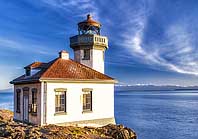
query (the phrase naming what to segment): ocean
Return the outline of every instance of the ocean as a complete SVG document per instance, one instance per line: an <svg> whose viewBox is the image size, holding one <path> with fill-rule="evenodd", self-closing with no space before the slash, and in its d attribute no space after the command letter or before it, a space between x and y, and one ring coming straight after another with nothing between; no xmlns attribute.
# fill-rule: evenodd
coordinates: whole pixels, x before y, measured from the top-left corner
<svg viewBox="0 0 198 139"><path fill-rule="evenodd" d="M198 139L198 91L186 90L184 91L119 91L115 92L115 112L116 122L122 124L135 130L138 136L138 139ZM13 110L13 93L0 93L0 108L8 109Z"/></svg>
<svg viewBox="0 0 198 139"><path fill-rule="evenodd" d="M115 92L115 115L117 123L121 123L135 130L138 136L138 139L198 139L198 91L190 91L184 90L186 91L151 91L137 92L133 91L123 92Z"/></svg>
<svg viewBox="0 0 198 139"><path fill-rule="evenodd" d="M13 107L14 103L13 98L13 93L9 92L0 92L0 109L8 109L12 111L13 111Z"/></svg>

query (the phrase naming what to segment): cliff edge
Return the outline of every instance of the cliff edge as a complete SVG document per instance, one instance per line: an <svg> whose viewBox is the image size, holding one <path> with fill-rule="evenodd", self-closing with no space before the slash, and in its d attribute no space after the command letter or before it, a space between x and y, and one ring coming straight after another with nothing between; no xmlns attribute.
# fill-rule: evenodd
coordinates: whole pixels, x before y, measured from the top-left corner
<svg viewBox="0 0 198 139"><path fill-rule="evenodd" d="M46 139L136 139L136 135L134 131L129 128L125 127L122 125L114 125L110 124L102 127L96 127L98 128L92 127L87 127L81 128L83 127L65 126L50 125L44 126L30 125L13 121L13 112L12 112L8 110L0 110L0 137L12 139L12 138L17 139L26 139L24 138L33 139L39 138Z"/></svg>

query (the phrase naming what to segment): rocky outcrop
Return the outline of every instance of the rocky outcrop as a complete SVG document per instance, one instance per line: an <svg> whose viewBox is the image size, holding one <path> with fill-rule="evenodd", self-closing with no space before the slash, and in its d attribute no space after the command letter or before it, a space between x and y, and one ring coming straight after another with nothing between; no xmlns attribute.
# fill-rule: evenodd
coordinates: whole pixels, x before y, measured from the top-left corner
<svg viewBox="0 0 198 139"><path fill-rule="evenodd" d="M66 126L62 126L52 125L42 126L30 125L13 121L13 113L7 110L0 110L0 137L12 139L12 138L17 139L26 139L24 138L33 139L41 138L44 139L136 139L136 135L134 131L133 131L129 128L125 127L122 125L115 125L111 124L101 127L96 128L94 127L87 127L81 128L83 127Z"/></svg>

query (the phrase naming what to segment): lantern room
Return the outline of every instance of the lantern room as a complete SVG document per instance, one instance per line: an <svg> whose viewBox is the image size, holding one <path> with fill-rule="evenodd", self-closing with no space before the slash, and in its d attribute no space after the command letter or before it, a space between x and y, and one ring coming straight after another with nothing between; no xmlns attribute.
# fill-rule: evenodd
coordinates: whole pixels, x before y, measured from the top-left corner
<svg viewBox="0 0 198 139"><path fill-rule="evenodd" d="M90 14L88 14L87 17L87 19L83 21L78 23L78 35L77 35L70 37L70 47L73 49L74 53L74 60L89 67L102 73L104 73L104 67L105 55L105 51L108 47L108 38L105 36L100 35L101 24L100 23L95 21L92 19Z"/></svg>
<svg viewBox="0 0 198 139"><path fill-rule="evenodd" d="M78 23L78 33L79 35L86 34L95 34L100 35L100 31L101 25L99 22L93 20L90 14L88 14L87 17L87 19L83 21Z"/></svg>

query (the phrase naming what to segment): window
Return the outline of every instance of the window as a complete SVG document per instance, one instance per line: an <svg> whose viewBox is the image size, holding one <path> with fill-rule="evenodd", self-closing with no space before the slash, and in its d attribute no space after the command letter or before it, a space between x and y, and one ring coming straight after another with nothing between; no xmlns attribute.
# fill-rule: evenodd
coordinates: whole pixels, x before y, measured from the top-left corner
<svg viewBox="0 0 198 139"><path fill-rule="evenodd" d="M33 89L32 90L32 107L31 112L33 113L37 113L37 89L35 88Z"/></svg>
<svg viewBox="0 0 198 139"><path fill-rule="evenodd" d="M89 60L90 58L90 49L84 49L83 52L84 50L83 55L83 60Z"/></svg>
<svg viewBox="0 0 198 139"><path fill-rule="evenodd" d="M30 76L35 75L37 73L42 69L38 68L36 69L31 69L29 77Z"/></svg>
<svg viewBox="0 0 198 139"><path fill-rule="evenodd" d="M30 69L26 69L26 76L30 76L31 72L31 70Z"/></svg>
<svg viewBox="0 0 198 139"><path fill-rule="evenodd" d="M18 89L16 91L16 112L19 113L20 113L20 97L21 91L22 90Z"/></svg>
<svg viewBox="0 0 198 139"><path fill-rule="evenodd" d="M83 112L86 111L92 111L92 91L86 91L85 93L84 91L83 98Z"/></svg>
<svg viewBox="0 0 198 139"><path fill-rule="evenodd" d="M63 92L55 92L55 112L57 113L62 112L66 112L66 91L61 91Z"/></svg>

